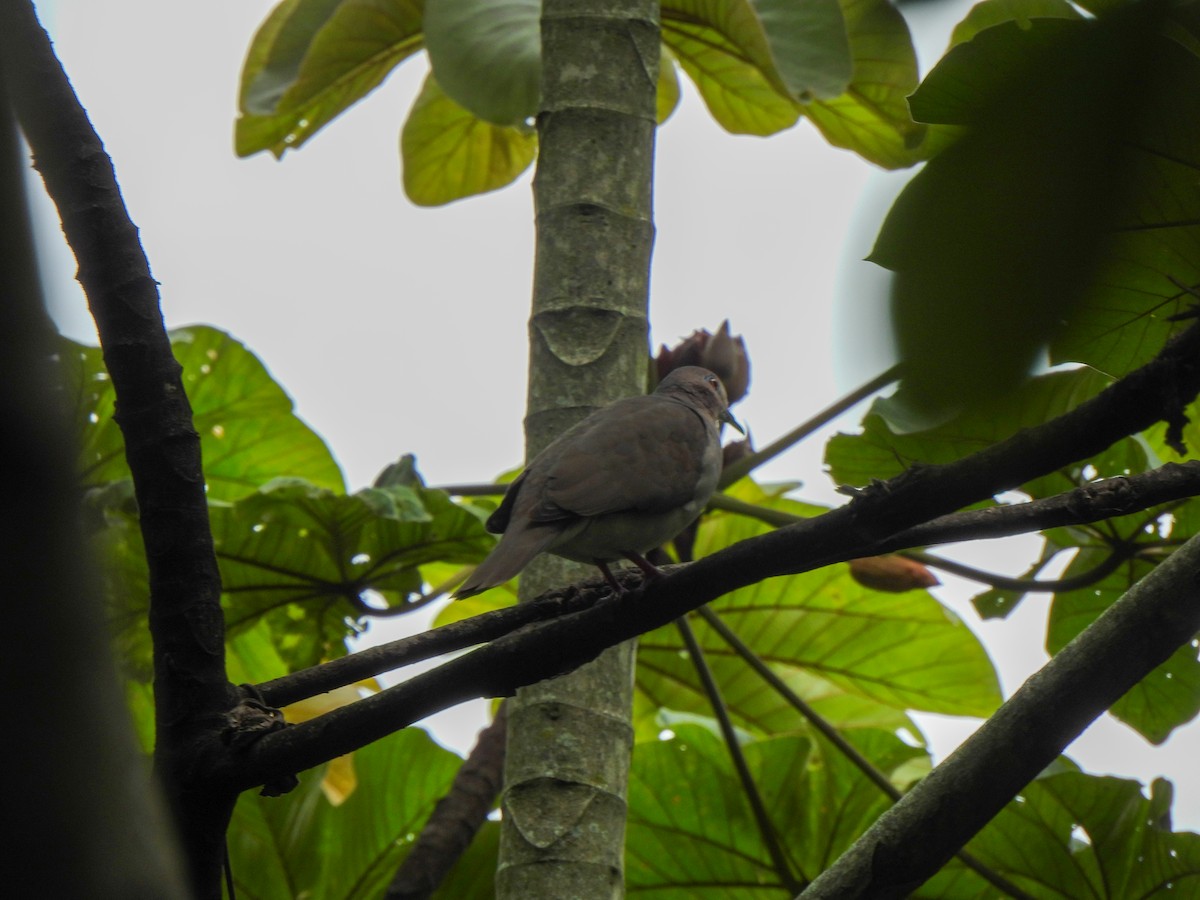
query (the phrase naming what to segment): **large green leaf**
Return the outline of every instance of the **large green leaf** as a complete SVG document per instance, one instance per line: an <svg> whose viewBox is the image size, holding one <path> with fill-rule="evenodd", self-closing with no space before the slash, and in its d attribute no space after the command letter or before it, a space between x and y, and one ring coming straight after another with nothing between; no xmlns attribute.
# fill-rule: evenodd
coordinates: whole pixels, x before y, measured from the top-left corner
<svg viewBox="0 0 1200 900"><path fill-rule="evenodd" d="M526 127L497 125L476 117L444 93L432 73L427 78L404 125L401 138L404 186L407 196L415 203L426 206L438 205L500 188L512 182L533 162L537 146L536 132Z"/></svg>
<svg viewBox="0 0 1200 900"><path fill-rule="evenodd" d="M921 144L926 129L912 120L906 99L917 86L918 72L916 56L906 22L898 10L887 0L843 0L842 6L853 60L853 72L847 89L840 96L807 104L801 108L831 144L848 149L885 168L900 168L912 165L926 154Z"/></svg>
<svg viewBox="0 0 1200 900"><path fill-rule="evenodd" d="M863 422L861 435L838 434L827 444L826 461L835 483L862 486L873 480L891 478L915 464L948 463L984 449L1025 429L1052 420L1099 393L1111 383L1110 378L1094 370L1082 368L1039 376L985 409L971 408L938 427L906 434L890 428L885 417L893 411L884 404L877 404ZM1094 458L1082 460L1066 470L1050 474L1022 486L1022 490L1035 497L1050 496L1096 478L1145 470L1145 455L1135 439L1129 438Z"/></svg>
<svg viewBox="0 0 1200 900"><path fill-rule="evenodd" d="M1130 148L1123 203L1112 229L1102 264L1083 297L1070 326L1051 346L1052 361L1075 360L1086 362L1119 376L1150 360L1170 335L1187 323L1171 322L1171 316L1196 306L1194 290L1200 283L1200 193L1195 190L1200 154L1200 58L1174 40L1162 39L1157 43L1152 68L1153 86L1123 138ZM1194 41L1200 28L1193 23L1187 34Z"/></svg>
<svg viewBox="0 0 1200 900"><path fill-rule="evenodd" d="M843 13L836 0L666 0L661 8L663 42L673 51L696 84L717 121L734 133L766 134L792 124L796 117L783 111L792 101L835 97L843 92L852 74L852 64Z"/></svg>
<svg viewBox="0 0 1200 900"><path fill-rule="evenodd" d="M313 36L336 11L342 0L284 0L271 11L253 38L243 70L239 93L239 108L257 114L269 114L273 112L280 99L296 79Z"/></svg>
<svg viewBox="0 0 1200 900"><path fill-rule="evenodd" d="M789 897L773 868L723 742L702 727L689 725L676 728L673 739L636 745L629 788L629 815L626 857L627 892L666 898L709 898L727 900L750 898ZM825 744L798 737L783 737L744 745L746 760L794 872L808 880L828 866L890 803L887 797L836 751ZM851 741L882 773L907 779L912 763L924 759L924 751L910 747L884 731L855 732Z"/></svg>
<svg viewBox="0 0 1200 900"><path fill-rule="evenodd" d="M386 601L392 613L401 610L419 595L424 581L419 566L433 561L477 562L494 543L477 516L438 491L400 486L368 489L347 497L294 479L280 479L230 506L213 508L211 516L226 597L228 626L235 631L268 616L280 649L293 667L319 662L323 658L344 653L343 641L374 596Z"/></svg>
<svg viewBox="0 0 1200 900"><path fill-rule="evenodd" d="M183 368L183 378L201 443L209 499L229 500L246 495L274 477L295 475L321 487L342 490L345 484L339 467L321 438L294 414L292 401L253 353L231 336L210 326L195 326L171 331L172 350ZM91 488L130 478L120 431L113 418L115 395L99 349L62 339L56 359L63 391L73 406L71 413L80 437L82 481Z"/></svg>
<svg viewBox="0 0 1200 900"><path fill-rule="evenodd" d="M1200 61L1160 33L1163 6L1140 4L1096 20L1043 18L986 28L948 52L910 101L918 121L966 128L964 136L934 158L899 197L881 233L871 258L896 272L892 305L907 376L903 395L914 410L975 403L1017 383L1049 346L1054 360L1082 360L1118 376L1150 357L1176 325L1165 320L1187 300L1183 286L1200 282L1194 160L1200 105ZM1113 108L1130 111L1114 120Z"/></svg>
<svg viewBox="0 0 1200 900"><path fill-rule="evenodd" d="M229 833L229 855L239 896L264 898L307 897L371 900L381 896L439 798L445 794L462 760L437 745L422 729L409 728L376 742L353 754L358 787L340 807L330 804L320 790L322 768L302 775L299 788L280 798L262 798L247 791L239 799Z"/></svg>
<svg viewBox="0 0 1200 900"><path fill-rule="evenodd" d="M1134 898L1187 896L1200 890L1200 835L1172 832L1170 823L1171 783L1161 779L1154 782L1148 799L1137 782L1068 771L1039 778L1028 786L966 848L979 860L1034 897L1068 900L1128 900ZM987 896L991 894L939 891L936 878L917 896L947 898ZM985 889L981 882L975 881L976 891Z"/></svg>
<svg viewBox="0 0 1200 900"><path fill-rule="evenodd" d="M172 330L172 348L183 369L184 386L192 403L196 428L201 433L203 462L210 500L228 500L248 494L273 477L285 475L302 478L319 487L344 491L344 476L323 440L294 414L292 400L272 377L260 360L230 335L205 325Z"/></svg>
<svg viewBox="0 0 1200 900"><path fill-rule="evenodd" d="M752 0L751 7L757 15L766 38L774 65L790 96L798 100L828 99L841 95L846 89L853 75L853 63L845 18L838 0Z"/></svg>
<svg viewBox="0 0 1200 900"><path fill-rule="evenodd" d="M791 127L798 119L800 113L773 70L769 46L758 19L748 0L668 0L662 4L662 40L694 83L713 117L726 130L739 134L769 135Z"/></svg>
<svg viewBox="0 0 1200 900"><path fill-rule="evenodd" d="M969 629L925 591L888 594L871 591L855 581L843 564L800 575L776 578L734 592L709 605L721 620L819 710L841 724L904 726L894 712L915 709L958 715L987 716L1001 700L995 674L984 650ZM727 703L742 726L758 733L776 733L800 728L800 719L739 662L725 643L701 621L694 622L697 637L721 679ZM639 642L639 688L657 703L679 710L705 710L696 679L676 632L669 627L645 635ZM696 543L696 555L705 555L770 529L759 521L722 512L709 516L701 526ZM744 499L789 511L812 510L782 498L766 498L747 480L736 486Z"/></svg>
<svg viewBox="0 0 1200 900"><path fill-rule="evenodd" d="M395 66L422 48L422 0L287 0L272 12L253 40L243 69L234 147L240 157L268 150L279 158L287 149L299 147L328 122L379 85Z"/></svg>
<svg viewBox="0 0 1200 900"><path fill-rule="evenodd" d="M537 113L540 96L541 0L425 0L424 37L434 75L445 93L462 107L486 122L503 127L523 124Z"/></svg>

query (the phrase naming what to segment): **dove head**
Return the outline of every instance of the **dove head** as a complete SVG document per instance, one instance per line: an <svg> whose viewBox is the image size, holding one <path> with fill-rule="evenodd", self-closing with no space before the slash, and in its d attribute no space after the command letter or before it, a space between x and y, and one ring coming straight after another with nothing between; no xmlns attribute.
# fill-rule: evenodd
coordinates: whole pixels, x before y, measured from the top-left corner
<svg viewBox="0 0 1200 900"><path fill-rule="evenodd" d="M670 372L657 386L655 393L677 398L687 404L706 412L715 422L725 422L744 435L744 429L728 411L728 401L726 391L719 377L709 370L696 366L684 366Z"/></svg>

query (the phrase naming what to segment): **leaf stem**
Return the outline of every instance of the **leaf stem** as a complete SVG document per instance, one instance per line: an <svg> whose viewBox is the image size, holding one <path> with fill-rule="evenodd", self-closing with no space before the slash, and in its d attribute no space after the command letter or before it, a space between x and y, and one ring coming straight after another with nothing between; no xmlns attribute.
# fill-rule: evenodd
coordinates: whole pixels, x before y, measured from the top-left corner
<svg viewBox="0 0 1200 900"><path fill-rule="evenodd" d="M693 630L685 617L680 617L675 624L684 642L691 660L712 708L739 779L756 821L763 843L771 858L774 869L790 894L795 895L806 886L807 880L799 882L793 873L767 809L748 766L730 716L715 679Z"/></svg>
<svg viewBox="0 0 1200 900"><path fill-rule="evenodd" d="M900 375L900 364L896 364L816 414L767 446L727 466L721 476L718 487L723 488L745 476L759 466L774 458L870 396L897 380Z"/></svg>

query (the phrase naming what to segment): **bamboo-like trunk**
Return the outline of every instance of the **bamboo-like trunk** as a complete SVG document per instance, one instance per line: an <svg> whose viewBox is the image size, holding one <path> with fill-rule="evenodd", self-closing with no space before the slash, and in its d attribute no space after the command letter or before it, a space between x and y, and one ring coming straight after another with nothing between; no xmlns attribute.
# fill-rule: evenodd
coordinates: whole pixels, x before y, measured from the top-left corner
<svg viewBox="0 0 1200 900"><path fill-rule="evenodd" d="M528 457L595 408L623 396L644 392L647 369L647 299L653 232L651 197L659 48L658 3L653 0L545 0L542 19L543 97L539 120L540 154L534 186L537 232L533 305L530 323L530 374L526 433ZM519 691L510 706L503 829L497 883L498 898L611 898L623 895L623 849L628 768L633 736L631 722L634 646L633 641L610 650L575 673ZM584 567L545 557L526 570L521 582L523 598L589 573Z"/></svg>

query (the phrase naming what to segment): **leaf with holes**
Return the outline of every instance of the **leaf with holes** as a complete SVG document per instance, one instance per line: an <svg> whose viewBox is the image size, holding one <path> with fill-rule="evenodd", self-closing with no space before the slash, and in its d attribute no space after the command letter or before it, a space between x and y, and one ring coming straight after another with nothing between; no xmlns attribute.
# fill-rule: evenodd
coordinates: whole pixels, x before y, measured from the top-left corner
<svg viewBox="0 0 1200 900"><path fill-rule="evenodd" d="M322 439L295 415L292 400L253 353L229 334L208 326L196 326L170 331L173 354L183 367L183 379L201 444L209 500L231 500L252 492L274 477L288 476L300 477L318 486L338 490L345 489L342 472ZM80 468L84 485L97 488L130 478L121 433L113 418L115 395L99 349L63 339L54 361L56 379L69 403L81 450Z"/></svg>
<svg viewBox="0 0 1200 900"><path fill-rule="evenodd" d="M302 145L327 123L376 88L399 63L422 49L421 0L286 0L272 11L253 39L243 70L239 95L239 114L235 128L235 150L240 157L269 149L276 157Z"/></svg>
<svg viewBox="0 0 1200 900"><path fill-rule="evenodd" d="M1170 782L1156 778L1147 798L1138 782L1071 771L1061 771L1035 779L965 848L979 861L1033 897L1117 899L1194 895L1200 883L1200 835L1172 831L1170 819L1172 788ZM968 898L995 894L973 873L965 873L956 891L950 891L945 869L916 896Z"/></svg>
<svg viewBox="0 0 1200 900"><path fill-rule="evenodd" d="M1160 744L1179 726L1192 720L1200 710L1200 652L1195 640L1179 649L1116 702L1110 709L1112 715L1136 730L1153 743ZM1056 595L1050 613L1046 643L1048 653L1056 653L1097 618L1151 570L1152 565L1142 560L1130 560L1114 573L1091 587ZM1064 578L1089 570L1109 555L1107 548L1082 548L1064 572Z"/></svg>

